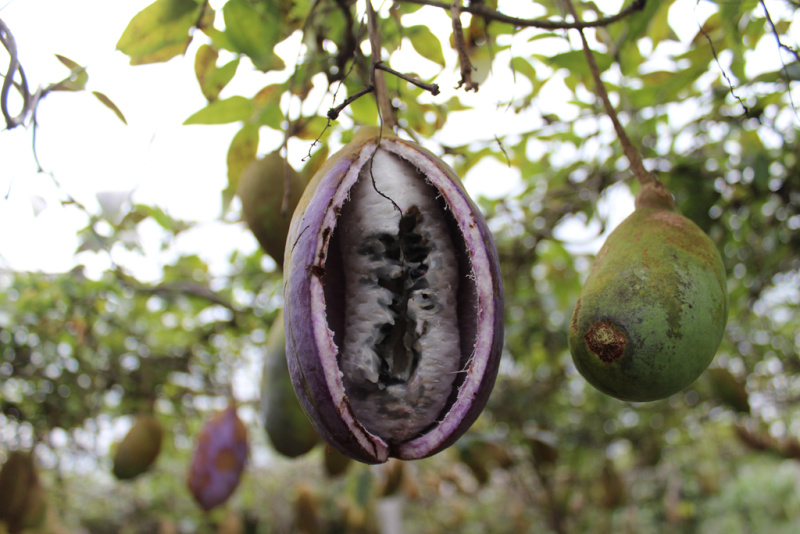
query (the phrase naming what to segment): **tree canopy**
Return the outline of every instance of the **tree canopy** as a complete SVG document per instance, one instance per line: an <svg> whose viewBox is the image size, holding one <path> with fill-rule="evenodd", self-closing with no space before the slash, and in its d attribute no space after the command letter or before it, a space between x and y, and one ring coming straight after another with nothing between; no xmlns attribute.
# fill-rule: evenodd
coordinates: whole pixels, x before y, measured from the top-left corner
<svg viewBox="0 0 800 534"><path fill-rule="evenodd" d="M246 231L236 193L243 170L254 160L276 150L306 179L362 125L384 124L441 156L461 176L485 215L499 251L505 289L505 340L500 372L488 406L473 428L451 448L426 460L370 466L353 463L337 476L334 453L321 444L295 460L279 454L264 431L259 388L269 331L284 303L280 264L262 251L230 254L221 273L196 254L184 254L162 267L159 281L140 280L128 265L116 263L99 277L87 277L79 264L70 273L0 272L0 459L17 450L34 450L49 515L37 532L399 532L602 532L794 532L800 518L800 498L795 490L800 472L800 380L800 177L799 4L793 0L690 1L674 0L544 0L539 2L402 0L375 2L340 0L156 0L132 19L116 45L133 65L190 60L207 105L185 119L186 125L238 124L230 143L220 221ZM619 141L582 48L579 29L585 33L611 104L644 166L670 189L678 210L701 227L721 252L728 277L729 316L724 338L711 367L687 389L662 401L626 404L590 387L573 365L567 343L569 320L596 250L638 189L625 145ZM247 429L251 453L240 486L227 503L205 514L186 487L187 470L201 427L233 397ZM170 216L170 207L138 203L134 197L121 213L86 213L79 250L108 255L119 247L143 254L141 225L156 223L164 249L195 223ZM156 465L129 483L111 477L114 450L141 411L154 414L165 430ZM42 93L30 93L9 32L2 24L0 37L12 60L4 79L1 103L7 128L37 126L29 120ZM46 90L84 90L81 64L64 57L70 77ZM256 71L264 83L254 94L229 92L231 81ZM7 105L13 90L24 96L18 116ZM94 95L124 120L111 95Z"/></svg>

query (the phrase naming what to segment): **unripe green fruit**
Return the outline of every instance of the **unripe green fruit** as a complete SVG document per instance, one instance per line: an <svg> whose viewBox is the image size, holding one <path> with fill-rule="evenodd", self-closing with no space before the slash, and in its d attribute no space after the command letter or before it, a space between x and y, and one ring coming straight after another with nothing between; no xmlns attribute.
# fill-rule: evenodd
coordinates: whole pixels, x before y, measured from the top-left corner
<svg viewBox="0 0 800 534"><path fill-rule="evenodd" d="M352 462L351 458L343 454L333 447L327 446L325 449L323 460L323 464L325 472L330 478L335 478L344 474L347 470Z"/></svg>
<svg viewBox="0 0 800 534"><path fill-rule="evenodd" d="M290 166L278 152L273 152L260 159L255 160L246 167L240 178L237 193L241 200L244 219L263 250L275 260L279 267L283 265L285 242L294 209L303 193L307 180ZM284 181L287 172L290 178L290 196L286 214L281 210L284 194Z"/></svg>
<svg viewBox="0 0 800 534"><path fill-rule="evenodd" d="M135 478L149 469L156 459L160 451L163 435L163 427L153 416L146 414L141 414L136 417L134 424L118 446L114 456L113 475L120 480L127 480Z"/></svg>
<svg viewBox="0 0 800 534"><path fill-rule="evenodd" d="M281 311L270 329L267 342L261 400L262 416L267 434L276 451L285 456L292 458L298 457L310 451L318 442L320 438L305 414L295 394L287 366L284 320Z"/></svg>
<svg viewBox="0 0 800 534"><path fill-rule="evenodd" d="M5 463L0 471L0 526L5 526L10 534L15 534L24 530L37 528L43 524L46 517L47 502L45 493L39 481L33 457L30 453L18 451L11 451Z"/></svg>
<svg viewBox="0 0 800 534"><path fill-rule="evenodd" d="M576 366L585 379L602 392L626 401L650 401L665 398L688 386L709 366L721 341L727 320L728 306L725 271L720 254L708 236L692 221L672 210L672 199L664 186L657 182L644 187L637 197L635 211L612 232L599 252L579 298L569 329L569 346Z"/></svg>
<svg viewBox="0 0 800 534"><path fill-rule="evenodd" d="M7 458L0 472L0 521L10 522L23 508L29 492L36 481L36 477L33 460L30 454L19 451L10 451Z"/></svg>

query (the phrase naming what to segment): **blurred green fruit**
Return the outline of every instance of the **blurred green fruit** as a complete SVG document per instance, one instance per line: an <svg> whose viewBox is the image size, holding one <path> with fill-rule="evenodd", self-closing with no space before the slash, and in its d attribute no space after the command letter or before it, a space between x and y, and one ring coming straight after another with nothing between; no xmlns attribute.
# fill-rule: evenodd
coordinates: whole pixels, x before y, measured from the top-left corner
<svg viewBox="0 0 800 534"><path fill-rule="evenodd" d="M241 201L244 219L264 251L273 258L280 268L283 264L286 239L293 212L304 190L307 180L290 166L282 156L276 151L252 162L246 167L240 178L237 193ZM286 213L281 210L284 196L284 180L288 174L290 183L290 195Z"/></svg>
<svg viewBox="0 0 800 534"><path fill-rule="evenodd" d="M745 388L745 384L734 376L730 371L724 368L713 368L708 370L708 376L715 395L720 401L739 413L750 413L749 397Z"/></svg>
<svg viewBox="0 0 800 534"><path fill-rule="evenodd" d="M292 458L298 457L310 451L319 441L319 436L304 412L295 394L287 366L284 322L282 310L271 326L267 342L262 384L261 403L262 417L268 437L276 451L285 456Z"/></svg>
<svg viewBox="0 0 800 534"><path fill-rule="evenodd" d="M347 470L352 461L352 459L331 446L326 446L323 462L324 468L326 473L329 477L334 478L343 475Z"/></svg>
<svg viewBox="0 0 800 534"><path fill-rule="evenodd" d="M45 492L39 482L34 460L31 453L19 451L11 451L0 472L0 524L4 523L9 534L17 534L26 529L35 529L43 524L47 516L47 504Z"/></svg>
<svg viewBox="0 0 800 534"><path fill-rule="evenodd" d="M119 444L115 453L113 461L113 475L120 480L129 480L135 478L149 469L155 461L160 451L163 437L163 426L150 414L139 414L130 430Z"/></svg>

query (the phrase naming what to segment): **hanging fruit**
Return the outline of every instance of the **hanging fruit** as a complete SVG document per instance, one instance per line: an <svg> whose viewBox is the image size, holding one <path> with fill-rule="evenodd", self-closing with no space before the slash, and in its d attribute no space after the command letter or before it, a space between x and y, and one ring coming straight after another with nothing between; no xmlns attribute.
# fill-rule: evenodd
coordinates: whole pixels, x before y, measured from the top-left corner
<svg viewBox="0 0 800 534"><path fill-rule="evenodd" d="M423 147L376 128L364 128L319 170L307 188L294 215L288 240L284 268L287 357L295 391L319 433L333 446L350 457L368 463L384 462L391 456L406 459L426 458L450 445L470 427L484 407L495 381L503 338L503 290L496 249L484 219L450 167Z"/></svg>
<svg viewBox="0 0 800 534"><path fill-rule="evenodd" d="M17 534L29 529L37 529L45 522L47 514L47 502L44 489L41 485L32 453L20 451L10 451L5 462L0 470L0 528L5 526L9 534Z"/></svg>
<svg viewBox="0 0 800 534"><path fill-rule="evenodd" d="M130 480L142 474L152 466L159 454L163 438L163 427L156 418L148 414L138 414L133 425L123 439L118 445L114 455L112 472L118 480Z"/></svg>
<svg viewBox="0 0 800 534"><path fill-rule="evenodd" d="M292 168L277 151L251 162L242 173L239 182L237 192L242 204L243 217L262 248L280 266L283 260L286 238L293 210L302 194L307 181L303 176ZM285 189L285 178L288 174L290 186L287 213L283 212L282 207Z"/></svg>
<svg viewBox="0 0 800 534"><path fill-rule="evenodd" d="M282 310L271 326L267 341L261 393L261 413L267 435L271 443L277 452L290 458L296 458L309 452L319 441L319 435L314 429L304 412L294 392L287 366L284 320Z"/></svg>
<svg viewBox="0 0 800 534"><path fill-rule="evenodd" d="M214 415L204 426L197 440L197 444L191 461L188 478L188 486L195 499L204 510L209 510L225 502L233 493L238 486L244 469L248 453L247 430L237 414L235 405L232 401L226 409Z"/></svg>
<svg viewBox="0 0 800 534"><path fill-rule="evenodd" d="M674 211L672 197L660 182L653 181L645 185L637 196L635 211L612 232L599 252L576 305L569 331L569 344L575 365L586 380L605 393L626 401L651 401L665 398L683 389L696 379L710 364L722 339L727 319L728 307L725 272L721 257L713 242L695 223Z"/></svg>

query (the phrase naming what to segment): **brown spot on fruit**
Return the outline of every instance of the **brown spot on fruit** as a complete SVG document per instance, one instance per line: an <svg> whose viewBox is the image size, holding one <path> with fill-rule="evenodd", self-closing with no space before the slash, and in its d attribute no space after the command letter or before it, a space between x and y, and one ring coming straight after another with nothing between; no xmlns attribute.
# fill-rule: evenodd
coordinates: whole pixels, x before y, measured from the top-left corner
<svg viewBox="0 0 800 534"><path fill-rule="evenodd" d="M617 330L611 321L603 321L596 323L592 326L584 337L590 351L597 356L605 363L611 364L623 355L627 340L625 335Z"/></svg>
<svg viewBox="0 0 800 534"><path fill-rule="evenodd" d="M232 471L236 469L238 465L238 461L234 452L229 449L224 449L218 453L214 461L215 468L219 471L222 472Z"/></svg>

